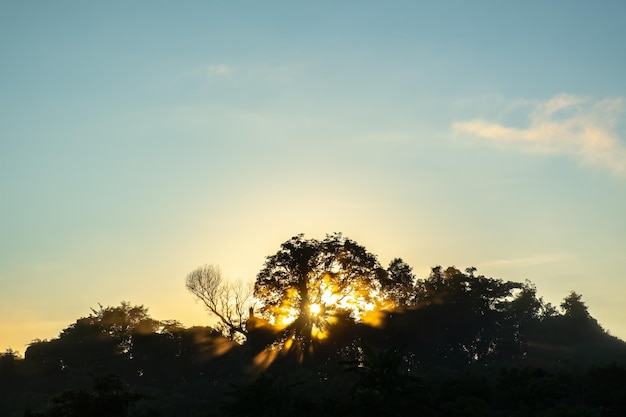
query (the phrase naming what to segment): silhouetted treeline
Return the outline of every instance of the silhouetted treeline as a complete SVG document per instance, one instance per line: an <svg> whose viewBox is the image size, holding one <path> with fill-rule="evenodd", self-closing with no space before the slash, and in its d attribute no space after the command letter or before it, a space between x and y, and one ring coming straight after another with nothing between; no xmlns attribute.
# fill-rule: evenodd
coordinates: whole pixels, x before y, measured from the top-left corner
<svg viewBox="0 0 626 417"><path fill-rule="evenodd" d="M588 311L579 294L569 293L558 310L538 297L533 284L509 282L476 274L476 269L434 268L426 280L406 280L411 271L396 261L395 270L401 286L392 285L393 274L383 275L383 289L396 299L394 307L370 312L361 321L341 310L325 325L323 337L293 329L299 322L283 328L274 327L268 320L251 314L246 325L247 341L238 344L211 327L185 328L173 320L159 321L149 316L147 308L124 302L119 306L102 306L63 329L56 339L33 341L21 359L13 350L0 355L0 416L56 417L82 415L105 416L383 416L626 416L626 343L606 333Z"/></svg>

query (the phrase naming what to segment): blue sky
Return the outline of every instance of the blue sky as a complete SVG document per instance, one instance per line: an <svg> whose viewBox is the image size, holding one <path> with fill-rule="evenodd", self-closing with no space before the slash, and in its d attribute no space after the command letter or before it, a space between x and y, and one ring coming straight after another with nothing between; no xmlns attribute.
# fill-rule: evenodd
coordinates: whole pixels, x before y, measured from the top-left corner
<svg viewBox="0 0 626 417"><path fill-rule="evenodd" d="M116 305L123 300L146 305L156 319L179 318L185 325L208 324L209 319L184 288L185 274L205 263L219 264L225 276L251 280L281 243L300 232L316 238L338 231L366 246L384 264L402 256L421 278L435 265L476 266L479 273L509 280L532 280L545 300L557 305L571 289L581 293L593 316L613 334L626 339L626 274L626 146L625 81L626 6L622 1L428 2L317 1L313 2L163 2L1 2L0 7L0 274L0 349L11 347L23 352L31 339L56 337L60 330L98 305Z"/></svg>

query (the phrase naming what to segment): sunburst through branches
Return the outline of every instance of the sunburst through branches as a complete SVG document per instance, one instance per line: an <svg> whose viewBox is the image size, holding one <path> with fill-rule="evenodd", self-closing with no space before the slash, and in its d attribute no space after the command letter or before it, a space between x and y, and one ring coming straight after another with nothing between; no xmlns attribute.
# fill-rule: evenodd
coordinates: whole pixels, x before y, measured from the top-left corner
<svg viewBox="0 0 626 417"><path fill-rule="evenodd" d="M257 277L255 288L255 296L264 302L263 313L273 325L283 330L283 337L279 344L281 349L288 350L298 349L301 355L314 349L316 343L326 339L332 326L342 318L367 322L374 312L391 306L388 298L383 297L382 282L386 277L386 272L380 265L375 256L353 241L344 237L340 234L333 234L320 241L313 239L304 239L303 235L298 235L281 245L281 249L274 255L268 257L264 267Z"/></svg>

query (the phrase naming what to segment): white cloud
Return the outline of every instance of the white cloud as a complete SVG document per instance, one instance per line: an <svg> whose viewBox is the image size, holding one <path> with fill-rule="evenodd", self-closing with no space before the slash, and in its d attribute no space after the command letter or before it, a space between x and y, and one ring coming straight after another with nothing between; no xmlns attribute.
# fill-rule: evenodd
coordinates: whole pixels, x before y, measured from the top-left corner
<svg viewBox="0 0 626 417"><path fill-rule="evenodd" d="M509 145L525 151L547 153L569 154L584 164L604 167L615 173L626 174L626 147L613 130L624 107L624 100L620 98L612 98L595 101L562 93L545 102L536 104L529 115L530 121L528 128L516 128L483 119L475 119L453 123L453 130L490 140L496 143Z"/></svg>

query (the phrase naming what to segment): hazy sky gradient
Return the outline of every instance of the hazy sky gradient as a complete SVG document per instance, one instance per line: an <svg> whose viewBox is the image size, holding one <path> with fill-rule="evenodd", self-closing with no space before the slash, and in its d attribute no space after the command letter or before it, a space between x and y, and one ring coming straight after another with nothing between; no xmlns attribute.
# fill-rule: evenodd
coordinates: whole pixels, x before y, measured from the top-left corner
<svg viewBox="0 0 626 417"><path fill-rule="evenodd" d="M423 279L434 265L477 266L479 273L508 280L532 280L545 300L558 305L571 289L581 293L593 316L613 334L626 339L626 102L626 3L619 1L434 2L312 1L220 1L46 2L0 1L0 314L0 351L9 346L23 353L31 339L52 337L98 304L117 305L123 300L147 306L155 319L179 319L186 325L211 323L184 287L185 274L205 263L219 264L225 276L251 280L281 243L300 232L317 239L339 231L367 247L385 266L395 257L403 257Z"/></svg>

